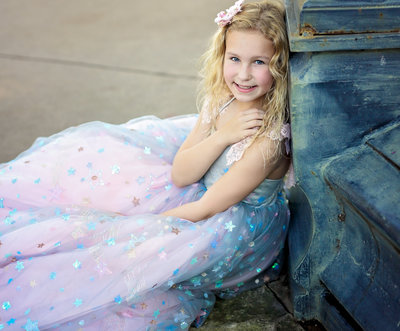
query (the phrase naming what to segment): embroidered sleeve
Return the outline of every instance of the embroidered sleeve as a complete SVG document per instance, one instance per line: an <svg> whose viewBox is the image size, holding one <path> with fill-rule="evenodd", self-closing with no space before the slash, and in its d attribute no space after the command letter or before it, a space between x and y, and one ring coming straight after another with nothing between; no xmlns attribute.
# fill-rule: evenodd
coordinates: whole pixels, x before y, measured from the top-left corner
<svg viewBox="0 0 400 331"><path fill-rule="evenodd" d="M231 146L230 150L226 154L227 165L230 165L237 161L241 159L246 149L249 145L251 141L251 137L248 137ZM271 131L266 134L270 139L274 140L278 140L280 141L285 140L285 145L286 153L289 154L290 152L290 136L291 138L290 124L287 123L283 125L279 134L275 131Z"/></svg>
<svg viewBox="0 0 400 331"><path fill-rule="evenodd" d="M248 137L246 138L231 146L231 147L227 153L226 157L227 163L227 165L230 165L239 160L242 158L244 152L248 146L252 138Z"/></svg>
<svg viewBox="0 0 400 331"><path fill-rule="evenodd" d="M205 124L210 124L212 119L212 114L209 105L209 101L207 98L204 102L201 112L202 114L202 123Z"/></svg>

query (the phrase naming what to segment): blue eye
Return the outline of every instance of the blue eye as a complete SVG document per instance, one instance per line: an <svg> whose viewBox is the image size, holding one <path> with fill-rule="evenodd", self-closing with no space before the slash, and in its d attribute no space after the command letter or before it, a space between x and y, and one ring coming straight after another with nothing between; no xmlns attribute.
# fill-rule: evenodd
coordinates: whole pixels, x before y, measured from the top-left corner
<svg viewBox="0 0 400 331"><path fill-rule="evenodd" d="M240 61L239 58L235 57L231 57L231 59L230 57L231 61L235 62L239 62Z"/></svg>
<svg viewBox="0 0 400 331"><path fill-rule="evenodd" d="M264 65L265 63L265 62L261 60L257 60L254 62L258 65Z"/></svg>

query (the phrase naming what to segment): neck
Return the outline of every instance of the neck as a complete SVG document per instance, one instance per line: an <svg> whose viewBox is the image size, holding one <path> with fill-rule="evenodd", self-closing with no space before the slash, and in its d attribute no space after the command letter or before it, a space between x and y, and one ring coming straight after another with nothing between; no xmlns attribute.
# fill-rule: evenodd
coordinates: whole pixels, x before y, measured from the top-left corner
<svg viewBox="0 0 400 331"><path fill-rule="evenodd" d="M258 100L256 100L249 102L242 102L236 99L235 98L235 103L238 110L245 110L253 108L260 109L262 109L262 101Z"/></svg>

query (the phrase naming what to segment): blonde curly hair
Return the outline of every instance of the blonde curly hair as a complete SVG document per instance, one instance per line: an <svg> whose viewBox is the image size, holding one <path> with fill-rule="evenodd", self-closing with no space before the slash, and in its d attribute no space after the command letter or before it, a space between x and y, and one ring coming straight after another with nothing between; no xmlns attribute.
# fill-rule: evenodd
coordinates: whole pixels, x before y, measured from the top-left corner
<svg viewBox="0 0 400 331"><path fill-rule="evenodd" d="M200 72L201 80L199 88L198 103L199 109L207 107L209 111L219 109L232 95L224 80L223 69L227 32L235 30L256 30L262 33L265 37L273 42L275 52L269 63L269 69L274 80L272 87L265 96L262 107L265 112L262 126L253 138L252 143L259 137L269 134L279 138L282 125L288 121L287 90L289 48L285 22L285 9L281 1L267 0L259 2L244 4L241 11L234 16L230 24L219 28L212 38L210 47L201 58L202 68ZM212 116L211 120L212 126L215 130L216 112L211 112ZM281 154L278 142L272 154Z"/></svg>

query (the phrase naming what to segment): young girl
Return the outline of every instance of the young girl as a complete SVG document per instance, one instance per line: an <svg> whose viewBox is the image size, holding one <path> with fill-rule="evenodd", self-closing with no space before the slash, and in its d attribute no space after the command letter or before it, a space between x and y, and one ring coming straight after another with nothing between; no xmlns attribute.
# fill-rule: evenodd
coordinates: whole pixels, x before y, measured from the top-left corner
<svg viewBox="0 0 400 331"><path fill-rule="evenodd" d="M121 330L165 330L188 329L192 322L200 326L213 307L216 293L222 297L232 296L243 290L263 283L262 275L274 262L283 245L287 230L289 214L285 200L282 196L283 177L289 168L287 111L286 106L288 46L285 32L284 11L280 3L269 1L245 4L240 1L216 18L219 28L204 59L202 90L202 109L194 128L195 115L163 120L148 116L118 126L95 122L68 129L47 139L38 139L32 147L14 160L0 167L0 329Z"/></svg>

